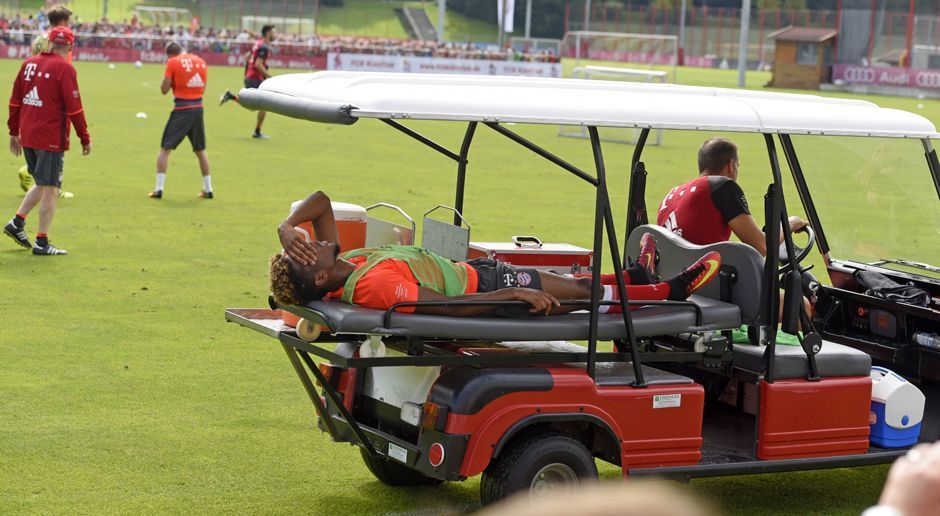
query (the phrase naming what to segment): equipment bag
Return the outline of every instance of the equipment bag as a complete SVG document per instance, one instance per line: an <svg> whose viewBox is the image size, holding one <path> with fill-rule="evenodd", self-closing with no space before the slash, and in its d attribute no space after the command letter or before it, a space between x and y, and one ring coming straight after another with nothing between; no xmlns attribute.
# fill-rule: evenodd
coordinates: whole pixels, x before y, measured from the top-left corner
<svg viewBox="0 0 940 516"><path fill-rule="evenodd" d="M903 285L896 282L882 274L875 272L859 270L854 275L859 284L866 289L865 294L891 301L925 307L929 306L930 298L929 293L911 283Z"/></svg>

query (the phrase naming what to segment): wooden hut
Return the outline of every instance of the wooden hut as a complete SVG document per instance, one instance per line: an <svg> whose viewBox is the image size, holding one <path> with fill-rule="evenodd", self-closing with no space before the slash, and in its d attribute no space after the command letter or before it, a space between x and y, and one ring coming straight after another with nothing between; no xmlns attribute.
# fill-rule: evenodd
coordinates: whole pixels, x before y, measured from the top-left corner
<svg viewBox="0 0 940 516"><path fill-rule="evenodd" d="M835 42L838 31L834 29L801 27L795 27L791 25L771 33L767 38L774 40L776 44L772 78L766 86L785 88L811 89L818 90L820 83L829 82L835 50Z"/></svg>

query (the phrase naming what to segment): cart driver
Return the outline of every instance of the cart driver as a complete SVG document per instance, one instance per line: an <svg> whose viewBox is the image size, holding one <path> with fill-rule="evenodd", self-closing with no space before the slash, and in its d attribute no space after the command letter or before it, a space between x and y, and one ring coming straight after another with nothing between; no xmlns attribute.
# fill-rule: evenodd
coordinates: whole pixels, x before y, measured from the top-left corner
<svg viewBox="0 0 940 516"><path fill-rule="evenodd" d="M278 227L278 235L284 251L272 257L270 267L271 292L280 304L302 304L325 298L333 298L348 303L375 309L386 310L396 303L455 301L524 301L530 308L479 305L447 306L403 306L398 311L436 315L469 316L492 312L497 315L520 316L527 313L550 315L584 309L583 305L561 305L559 300L585 300L591 297L591 278L568 276L515 267L495 260L475 259L468 262L454 262L419 247L391 245L340 253L337 230L330 200L324 192L316 192L303 201ZM720 267L720 254L712 251L670 280L658 282L653 273L654 243L652 237L641 239L640 260L623 273L630 300L683 300L710 281ZM614 275L602 275L603 300L613 301L620 299ZM319 241L309 242L294 227L310 220ZM601 305L601 313L619 312L619 305Z"/></svg>
<svg viewBox="0 0 940 516"><path fill-rule="evenodd" d="M726 138L711 138L704 142L698 152L699 177L674 188L662 200L657 217L657 224L666 228L694 244L705 245L729 240L732 233L742 242L751 246L765 256L767 251L764 231L759 228L750 212L744 192L736 182L740 164L736 145ZM789 224L792 233L807 227L807 222L795 216L790 216Z"/></svg>

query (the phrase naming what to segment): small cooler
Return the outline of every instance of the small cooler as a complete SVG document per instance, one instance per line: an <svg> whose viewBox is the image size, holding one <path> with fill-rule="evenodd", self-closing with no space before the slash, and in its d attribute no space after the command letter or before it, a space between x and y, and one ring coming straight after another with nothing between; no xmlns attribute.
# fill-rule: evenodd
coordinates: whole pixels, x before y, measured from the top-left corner
<svg viewBox="0 0 940 516"><path fill-rule="evenodd" d="M589 273L591 269L593 251L564 243L542 243L538 238L529 236L514 236L511 242L471 242L469 248L469 259L480 258L486 258L495 259L519 267L532 268L545 271L551 270L560 274L581 273Z"/></svg>
<svg viewBox="0 0 940 516"><path fill-rule="evenodd" d="M870 418L870 442L876 446L887 448L907 447L916 444L919 438L925 403L925 396L918 388L899 375L885 368L872 366L871 376L872 380L872 396Z"/></svg>

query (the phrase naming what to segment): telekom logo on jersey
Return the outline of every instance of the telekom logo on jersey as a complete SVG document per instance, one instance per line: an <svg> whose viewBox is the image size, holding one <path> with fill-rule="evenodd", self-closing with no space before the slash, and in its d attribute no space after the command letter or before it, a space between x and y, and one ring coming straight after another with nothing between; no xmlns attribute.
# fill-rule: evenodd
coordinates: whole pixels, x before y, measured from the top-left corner
<svg viewBox="0 0 940 516"><path fill-rule="evenodd" d="M25 81L31 81L33 76L36 74L37 66L35 63L30 63L25 66L24 75Z"/></svg>

